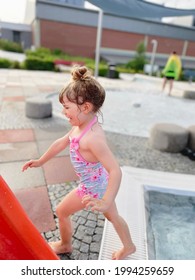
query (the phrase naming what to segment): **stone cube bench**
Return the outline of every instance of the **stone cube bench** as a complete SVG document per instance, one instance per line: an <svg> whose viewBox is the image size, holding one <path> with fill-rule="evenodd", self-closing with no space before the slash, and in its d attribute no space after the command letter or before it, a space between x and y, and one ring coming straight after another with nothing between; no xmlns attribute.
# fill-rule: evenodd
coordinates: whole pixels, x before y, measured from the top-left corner
<svg viewBox="0 0 195 280"><path fill-rule="evenodd" d="M195 125L191 125L193 126L188 127L189 135L189 139L188 144L189 148L193 151L195 151Z"/></svg>
<svg viewBox="0 0 195 280"><path fill-rule="evenodd" d="M190 99L195 99L195 90L185 90L183 93L183 98Z"/></svg>
<svg viewBox="0 0 195 280"><path fill-rule="evenodd" d="M44 98L38 97L34 98L29 98L26 100L26 104L25 111L27 117L30 118L40 119L47 118L52 116L52 102L49 100Z"/></svg>
<svg viewBox="0 0 195 280"><path fill-rule="evenodd" d="M189 136L189 131L186 129L182 127L175 124L167 123L160 123L156 124L151 128L149 140L149 145L153 148L161 151L173 153L181 152L187 145Z"/></svg>

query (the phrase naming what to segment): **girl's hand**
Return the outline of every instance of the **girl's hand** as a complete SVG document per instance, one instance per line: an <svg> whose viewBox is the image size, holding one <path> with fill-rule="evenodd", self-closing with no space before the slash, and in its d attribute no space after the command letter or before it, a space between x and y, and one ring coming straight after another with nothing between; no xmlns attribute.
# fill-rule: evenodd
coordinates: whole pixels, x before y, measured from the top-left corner
<svg viewBox="0 0 195 280"><path fill-rule="evenodd" d="M93 197L89 195L84 195L82 199L82 203L85 204L86 208L91 208L92 211L106 212L109 208L110 206L105 200L101 199L93 198Z"/></svg>
<svg viewBox="0 0 195 280"><path fill-rule="evenodd" d="M39 161L40 160L31 160L27 162L26 162L22 168L22 171L24 171L28 169L29 168L36 167L40 167L41 165Z"/></svg>

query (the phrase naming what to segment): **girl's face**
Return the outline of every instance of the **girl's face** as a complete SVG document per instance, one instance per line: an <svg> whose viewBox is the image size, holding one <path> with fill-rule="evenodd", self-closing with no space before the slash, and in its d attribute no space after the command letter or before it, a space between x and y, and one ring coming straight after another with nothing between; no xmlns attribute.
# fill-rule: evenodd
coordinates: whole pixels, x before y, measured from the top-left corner
<svg viewBox="0 0 195 280"><path fill-rule="evenodd" d="M84 116L84 114L82 112L82 105L80 106L74 103L69 101L65 95L63 98L63 104L62 102L63 108L62 113L65 115L72 126L78 126L82 123Z"/></svg>

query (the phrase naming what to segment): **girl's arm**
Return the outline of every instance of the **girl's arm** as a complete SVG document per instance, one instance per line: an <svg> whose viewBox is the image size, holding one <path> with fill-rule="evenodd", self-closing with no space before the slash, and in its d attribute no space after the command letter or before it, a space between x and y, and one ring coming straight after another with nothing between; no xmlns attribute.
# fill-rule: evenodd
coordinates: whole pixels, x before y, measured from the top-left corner
<svg viewBox="0 0 195 280"><path fill-rule="evenodd" d="M59 153L67 147L69 143L69 136L70 132L63 137L56 140L48 149L39 159L35 160L31 160L25 163L23 167L22 166L22 171L24 171L30 167L39 167L46 163L49 160Z"/></svg>

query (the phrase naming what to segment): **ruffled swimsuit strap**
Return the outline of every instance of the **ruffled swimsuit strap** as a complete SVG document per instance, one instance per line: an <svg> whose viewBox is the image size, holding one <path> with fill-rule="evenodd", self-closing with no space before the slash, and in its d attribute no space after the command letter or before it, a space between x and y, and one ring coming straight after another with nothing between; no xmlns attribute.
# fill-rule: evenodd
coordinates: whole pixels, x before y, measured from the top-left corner
<svg viewBox="0 0 195 280"><path fill-rule="evenodd" d="M83 131L77 138L77 142L79 142L82 137L86 134L97 121L97 116L95 116L93 120L89 123Z"/></svg>

